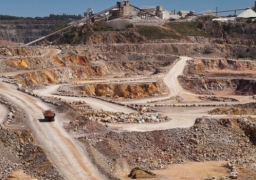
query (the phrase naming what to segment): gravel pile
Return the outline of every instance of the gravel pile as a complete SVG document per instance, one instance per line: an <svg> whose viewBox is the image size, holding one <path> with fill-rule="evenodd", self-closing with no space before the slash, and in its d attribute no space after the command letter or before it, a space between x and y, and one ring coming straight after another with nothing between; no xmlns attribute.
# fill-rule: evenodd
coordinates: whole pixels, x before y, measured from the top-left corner
<svg viewBox="0 0 256 180"><path fill-rule="evenodd" d="M248 155L255 155L256 149L254 143L254 139L256 139L251 133L255 131L256 125L252 126L250 123L244 124L247 121L243 119L235 120L223 119L219 120L215 119L202 118L197 120L193 127L186 129L176 129L147 132L109 132L90 135L79 139L89 147L87 148L94 147L94 154L100 153L109 159L112 162L107 164L114 163L115 159L123 158L127 159L132 168L137 166L147 170L158 169L165 169L167 164L176 164L183 163L187 161L192 161L201 162L205 161L238 160L242 162L248 162ZM250 157L250 162L256 162L256 156ZM254 129L254 131L246 131L246 127L250 126L250 130ZM242 127L238 129L236 126ZM112 167L110 167L103 168L108 169Z"/></svg>

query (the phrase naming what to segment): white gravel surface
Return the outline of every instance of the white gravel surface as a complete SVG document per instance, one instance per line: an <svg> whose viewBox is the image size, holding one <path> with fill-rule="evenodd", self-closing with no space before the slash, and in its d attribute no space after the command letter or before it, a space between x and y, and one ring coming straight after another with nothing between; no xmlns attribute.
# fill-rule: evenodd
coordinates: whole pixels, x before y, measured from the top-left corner
<svg viewBox="0 0 256 180"><path fill-rule="evenodd" d="M63 128L60 122L63 118L57 114L55 122L40 122L39 119L44 119L42 111L49 108L45 103L38 99L16 90L16 87L12 85L4 83L0 83L0 93L8 98L12 102L18 105L24 109L28 116L27 121L35 135L37 140L44 149L51 160L56 166L60 172L66 179L70 180L77 179L75 180L94 179L92 180L106 179L95 167L90 161L86 154L75 139L71 138Z"/></svg>
<svg viewBox="0 0 256 180"><path fill-rule="evenodd" d="M8 111L6 107L0 104L0 123L1 125L4 121L7 115Z"/></svg>

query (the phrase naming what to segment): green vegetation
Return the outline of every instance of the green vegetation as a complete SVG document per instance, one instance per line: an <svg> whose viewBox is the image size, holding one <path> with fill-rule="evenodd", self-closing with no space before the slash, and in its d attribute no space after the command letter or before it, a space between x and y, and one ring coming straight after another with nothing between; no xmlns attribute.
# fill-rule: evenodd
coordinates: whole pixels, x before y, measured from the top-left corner
<svg viewBox="0 0 256 180"><path fill-rule="evenodd" d="M204 78L204 74L198 74L199 78Z"/></svg>
<svg viewBox="0 0 256 180"><path fill-rule="evenodd" d="M105 31L114 30L110 27L105 26L105 22L103 21L97 21L99 22L95 22L93 25L93 27L92 27L94 31Z"/></svg>
<svg viewBox="0 0 256 180"><path fill-rule="evenodd" d="M64 32L63 36L59 41L58 43L60 44L65 43L70 44L72 43L74 38L76 34L76 30L77 31L75 27L73 27Z"/></svg>
<svg viewBox="0 0 256 180"><path fill-rule="evenodd" d="M193 22L174 22L166 24L165 25L165 26L176 32L182 36L198 36L211 37L211 35L206 33L202 31L198 28L197 29L197 24Z"/></svg>
<svg viewBox="0 0 256 180"><path fill-rule="evenodd" d="M174 54L178 54L178 48L172 45L172 49L174 53Z"/></svg>
<svg viewBox="0 0 256 180"><path fill-rule="evenodd" d="M34 19L30 17L20 17L14 16L4 15L0 15L0 20L16 20L29 19Z"/></svg>
<svg viewBox="0 0 256 180"><path fill-rule="evenodd" d="M64 21L61 21L57 22L55 26L50 30L50 33L52 33L65 27L68 26L68 22Z"/></svg>
<svg viewBox="0 0 256 180"><path fill-rule="evenodd" d="M80 15L72 15L64 14L60 15L50 14L49 16L43 17L34 17L36 18L30 17L21 17L5 15L0 15L0 20L75 20L82 19L82 15L78 14Z"/></svg>
<svg viewBox="0 0 256 180"><path fill-rule="evenodd" d="M211 37L211 35L204 32L197 28L197 24L193 22L172 22L164 25L163 27L159 26L137 26L136 29L139 33L140 34L144 36L148 39L150 40L159 39L168 39L166 38L179 39L183 38L186 36L198 36Z"/></svg>
<svg viewBox="0 0 256 180"><path fill-rule="evenodd" d="M256 55L252 55L248 54L239 53L237 56L238 59L250 58L251 59L256 60Z"/></svg>
<svg viewBox="0 0 256 180"><path fill-rule="evenodd" d="M201 16L197 18L197 22L201 22L212 21L212 19L216 18L215 17L211 15L203 15L205 16Z"/></svg>
<svg viewBox="0 0 256 180"><path fill-rule="evenodd" d="M172 30L167 29L165 28L154 26L137 26L136 29L140 35L145 36L148 40L161 39L171 38L175 39L179 39L181 37L178 35Z"/></svg>
<svg viewBox="0 0 256 180"><path fill-rule="evenodd" d="M92 32L99 31L110 31L114 30L110 27L105 26L105 22L104 21L101 21L97 22L93 23L95 24L86 25L79 27L75 27L65 30L65 31L62 36L58 41L57 43L60 44L80 44L84 44L86 40L86 39ZM63 27L65 27L65 23L64 25L63 23L56 27L55 26L55 30L60 29Z"/></svg>
<svg viewBox="0 0 256 180"><path fill-rule="evenodd" d="M58 20L77 20L82 19L82 17L79 13L79 15L68 15L64 13L65 14L60 15L50 14L49 17L43 17L43 19Z"/></svg>
<svg viewBox="0 0 256 180"><path fill-rule="evenodd" d="M134 24L130 24L125 27L127 28L134 28Z"/></svg>
<svg viewBox="0 0 256 180"><path fill-rule="evenodd" d="M245 22L248 23L252 23L253 22L252 19L249 19Z"/></svg>

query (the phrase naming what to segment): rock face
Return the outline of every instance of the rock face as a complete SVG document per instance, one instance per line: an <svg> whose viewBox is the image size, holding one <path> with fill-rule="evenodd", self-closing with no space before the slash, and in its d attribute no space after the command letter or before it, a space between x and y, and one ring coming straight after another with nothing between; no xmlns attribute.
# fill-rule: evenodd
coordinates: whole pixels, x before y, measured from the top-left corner
<svg viewBox="0 0 256 180"><path fill-rule="evenodd" d="M8 20L10 21L5 20L1 20L0 31L0 39L4 39L4 40L22 43L27 43L46 35L59 23L63 23L63 21L49 20Z"/></svg>
<svg viewBox="0 0 256 180"><path fill-rule="evenodd" d="M191 91L197 94L206 94L210 95L214 94L214 91L222 91L226 90L230 91L234 94L239 95L252 95L256 93L256 81L254 80L233 79L218 79L214 78L200 79L194 79L190 78L180 77L179 80L180 81L183 88Z"/></svg>
<svg viewBox="0 0 256 180"><path fill-rule="evenodd" d="M113 76L121 76L125 77L142 75L146 74L147 75L161 73L167 71L170 66L177 57L168 55L156 54L152 55L147 55L143 53L131 52L110 51L104 50L102 53L101 47L84 46L78 47L66 50L64 46L62 50L66 53L51 57L46 55L48 51L43 48L41 49L34 47L30 49L25 47L17 48L4 48L0 49L0 54L7 59L5 60L1 60L5 66L5 71L15 70L33 70L17 75L18 83L23 85L23 87L48 83L58 83L69 82L75 79L87 79L93 77L102 77L106 75ZM110 46L110 48L115 48L115 46ZM8 58L11 56L15 56L16 57ZM33 56L28 58L27 56Z"/></svg>
<svg viewBox="0 0 256 180"><path fill-rule="evenodd" d="M198 94L213 94L219 91L228 91L234 94L239 95L252 95L256 93L255 78L256 74L255 73L256 65L254 61L245 60L237 61L239 60L217 59L203 59L201 60L189 61L188 65L186 66L184 71L184 75L179 77L180 82L183 88L187 89Z"/></svg>
<svg viewBox="0 0 256 180"><path fill-rule="evenodd" d="M199 59L197 60L189 61L188 66L185 67L184 73L188 75L195 75L203 73L203 74L210 70L234 70L238 71L247 70L255 70L256 68L256 63L252 61L242 61L223 59Z"/></svg>
<svg viewBox="0 0 256 180"><path fill-rule="evenodd" d="M153 82L151 83L147 83L121 84L87 84L83 86L78 86L74 87L75 91L79 91L84 95L93 96L110 97L114 97L133 98L141 98L146 97L150 95L157 94L161 94L160 82Z"/></svg>

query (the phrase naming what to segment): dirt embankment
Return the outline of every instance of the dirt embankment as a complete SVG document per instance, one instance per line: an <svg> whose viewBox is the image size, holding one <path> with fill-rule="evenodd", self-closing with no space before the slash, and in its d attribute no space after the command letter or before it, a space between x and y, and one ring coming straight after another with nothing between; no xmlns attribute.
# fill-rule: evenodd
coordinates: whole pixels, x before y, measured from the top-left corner
<svg viewBox="0 0 256 180"><path fill-rule="evenodd" d="M127 32L123 31L125 32L100 32L92 33L87 39L85 43L89 45L96 44L107 44L124 43L141 43L145 41L147 39L135 32Z"/></svg>
<svg viewBox="0 0 256 180"><path fill-rule="evenodd" d="M26 19L28 20L24 20L18 19L20 20L1 20L0 35L0 39L4 39L4 40L22 43L27 43L39 38L48 34L52 29L61 24L64 24L68 21L58 20L47 20L41 19L35 20L37 19L32 20Z"/></svg>
<svg viewBox="0 0 256 180"><path fill-rule="evenodd" d="M86 84L82 86L76 86L75 85L74 90L78 92L79 90L79 94L84 95L92 96L109 97L114 97L133 98L131 99L137 98L141 98L149 96L158 94L158 95L162 93L161 89L161 85L160 82L153 82L151 83L147 83L119 84Z"/></svg>

